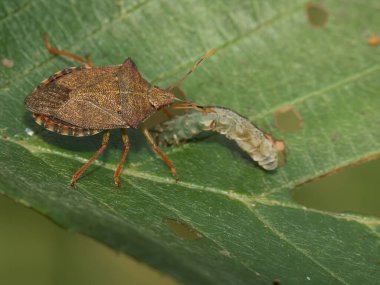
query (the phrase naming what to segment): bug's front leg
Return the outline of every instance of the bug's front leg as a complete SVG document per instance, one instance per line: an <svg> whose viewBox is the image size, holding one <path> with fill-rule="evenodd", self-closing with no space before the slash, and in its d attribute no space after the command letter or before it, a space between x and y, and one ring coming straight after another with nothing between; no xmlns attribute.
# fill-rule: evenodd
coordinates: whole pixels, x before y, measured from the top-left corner
<svg viewBox="0 0 380 285"><path fill-rule="evenodd" d="M176 169L175 169L173 164L171 160L160 150L154 141L154 139L146 128L143 128L141 129L148 142L152 147L162 158L168 166L170 169L177 182L179 181L179 177L177 175Z"/></svg>
<svg viewBox="0 0 380 285"><path fill-rule="evenodd" d="M45 46L48 50L51 53L66 57L76 60L85 64L85 66L89 67L93 67L93 64L91 60L90 59L90 55L88 55L84 58L73 54L62 51L52 47L50 42L46 34L44 32L43 36L45 44Z"/></svg>
<svg viewBox="0 0 380 285"><path fill-rule="evenodd" d="M76 182L83 173L97 158L106 148L108 144L110 135L110 131L106 130L103 135L102 144L101 148L97 151L89 161L80 169L75 173L71 181L70 186L73 188Z"/></svg>
<svg viewBox="0 0 380 285"><path fill-rule="evenodd" d="M182 103L184 104L180 104L170 105L175 109L194 109L200 112L209 113L214 113L216 112L213 108L200 106L192 103Z"/></svg>
<svg viewBox="0 0 380 285"><path fill-rule="evenodd" d="M115 183L119 188L120 186L120 184L119 177L123 166L127 155L129 150L129 139L127 134L126 129L120 129L124 146L125 146L123 155L118 167L116 171L115 170L114 179Z"/></svg>

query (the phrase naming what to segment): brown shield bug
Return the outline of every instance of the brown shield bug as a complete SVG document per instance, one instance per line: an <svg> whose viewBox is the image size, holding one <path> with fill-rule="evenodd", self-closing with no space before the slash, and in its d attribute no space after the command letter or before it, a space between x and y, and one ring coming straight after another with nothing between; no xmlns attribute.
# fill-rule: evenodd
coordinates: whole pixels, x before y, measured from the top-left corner
<svg viewBox="0 0 380 285"><path fill-rule="evenodd" d="M25 99L26 108L33 113L36 122L50 131L56 132L62 135L75 136L89 136L104 131L101 147L85 165L74 174L70 184L72 188L81 175L104 150L108 145L110 134L109 130L117 128L121 130L122 139L125 147L123 155L119 165L114 174L115 185L120 185L119 177L129 149L129 140L126 132L126 128L137 128L141 129L149 143L153 148L164 160L178 182L178 176L171 160L161 152L148 130L140 125L143 121L159 110L170 105L174 108L190 108L208 113L208 109L191 103L173 103L177 99L171 90L176 87L192 73L202 61L214 53L216 49L212 49L200 58L185 76L180 79L177 83L165 89L150 85L141 75L131 58L127 58L123 64L103 67L94 67L88 57L84 58L53 48L45 35L45 45L49 52L83 62L84 66L65 69L56 73L45 80Z"/></svg>

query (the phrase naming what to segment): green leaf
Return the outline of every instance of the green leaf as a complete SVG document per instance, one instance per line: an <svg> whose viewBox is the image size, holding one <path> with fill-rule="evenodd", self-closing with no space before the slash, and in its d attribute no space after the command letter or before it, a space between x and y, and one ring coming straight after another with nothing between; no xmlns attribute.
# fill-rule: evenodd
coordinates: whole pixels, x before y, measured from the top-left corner
<svg viewBox="0 0 380 285"><path fill-rule="evenodd" d="M0 143L0 192L42 213L64 227L90 236L174 276L186 284L271 284L275 278L286 284L374 284L379 282L380 219L346 214L336 214L304 208L293 201L289 190L305 182L380 155L379 110L380 47L367 45L367 38L379 32L380 18L375 16L380 7L380 1L326 0L314 5L305 1L167 1L12 1L0 2L0 54L14 63L13 68L0 68L0 128L2 132ZM213 105L227 107L245 116L262 128L286 142L288 153L287 164L273 173L263 171L246 158L234 144L217 135L163 151L174 161L181 181L176 184L164 163L149 147L139 132L130 130L131 148L122 177L123 188L117 189L113 184L113 174L123 151L118 132L112 132L112 143L107 153L78 182L75 190L71 191L68 186L72 175L100 146L101 136L82 138L65 137L50 133L35 125L30 113L25 110L23 100L41 81L57 71L77 63L49 54L43 45L42 32L48 33L54 46L79 55L90 53L97 66L121 63L127 57L133 58L146 78L163 88L181 77L201 54L215 46L218 52L203 64L182 86L188 96L200 105ZM276 121L277 109L290 105L302 118L303 123L293 132L281 132ZM25 128L32 128L36 134L28 137Z"/></svg>

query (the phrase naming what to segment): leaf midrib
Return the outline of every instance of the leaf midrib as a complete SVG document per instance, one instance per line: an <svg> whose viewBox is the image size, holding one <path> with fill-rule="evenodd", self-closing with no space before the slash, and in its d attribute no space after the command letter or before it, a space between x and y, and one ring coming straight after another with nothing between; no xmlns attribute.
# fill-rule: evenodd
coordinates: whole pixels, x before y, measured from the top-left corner
<svg viewBox="0 0 380 285"><path fill-rule="evenodd" d="M297 204L283 203L275 199L269 198L268 195L276 193L282 190L286 190L297 186L300 182L293 184L295 185L288 184L283 187L279 187L269 193L265 193L258 195L249 195L241 194L228 190L216 188L215 187L203 186L193 183L181 181L177 182L171 177L166 178L141 172L127 168L122 171L123 174L153 182L163 184L178 185L182 187L198 191L202 191L225 196L234 201L237 201L245 205L250 209L252 204L259 203L263 205L283 207L312 212L331 217L348 221L354 221L360 224L364 225L373 230L373 227L380 225L380 221L378 219L351 214L339 214L313 209L306 208ZM88 159L77 155L73 155L38 146L31 144L26 140L16 140L11 138L7 138L6 141L22 147L32 154L47 154L54 155L83 163L87 163ZM115 165L98 161L94 161L94 164L108 170L113 171L118 167ZM347 165L352 164L352 161L348 161L344 164ZM375 153L380 157L380 151Z"/></svg>

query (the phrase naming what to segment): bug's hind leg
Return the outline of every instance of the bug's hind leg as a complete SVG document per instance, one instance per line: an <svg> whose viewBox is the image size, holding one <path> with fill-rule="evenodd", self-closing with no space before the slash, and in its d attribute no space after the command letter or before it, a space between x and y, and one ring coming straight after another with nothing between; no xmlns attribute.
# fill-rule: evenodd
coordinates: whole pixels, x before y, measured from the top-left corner
<svg viewBox="0 0 380 285"><path fill-rule="evenodd" d="M141 130L149 143L152 147L163 159L170 169L177 182L179 181L179 177L177 175L176 169L175 169L173 164L171 160L163 153L161 151L155 143L153 138L149 132L148 129L144 128L141 129Z"/></svg>
<svg viewBox="0 0 380 285"><path fill-rule="evenodd" d="M90 59L90 55L88 55L84 58L73 54L62 51L52 47L50 42L46 34L44 32L43 36L45 44L45 46L48 50L51 53L66 57L76 60L85 64L85 66L90 67L94 66L93 65L92 61Z"/></svg>
<svg viewBox="0 0 380 285"><path fill-rule="evenodd" d="M114 180L116 185L120 187L120 184L119 177L123 166L127 155L129 150L129 139L127 134L126 129L119 129L121 130L122 138L124 146L125 146L123 155L118 167L116 171L115 170Z"/></svg>
<svg viewBox="0 0 380 285"><path fill-rule="evenodd" d="M102 144L101 148L99 149L87 163L75 173L71 181L70 186L73 188L76 182L83 173L97 158L106 148L108 144L110 135L110 131L106 130L103 135Z"/></svg>

